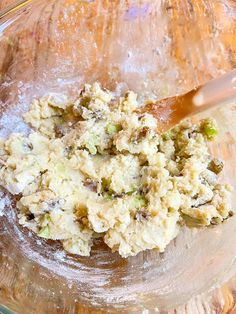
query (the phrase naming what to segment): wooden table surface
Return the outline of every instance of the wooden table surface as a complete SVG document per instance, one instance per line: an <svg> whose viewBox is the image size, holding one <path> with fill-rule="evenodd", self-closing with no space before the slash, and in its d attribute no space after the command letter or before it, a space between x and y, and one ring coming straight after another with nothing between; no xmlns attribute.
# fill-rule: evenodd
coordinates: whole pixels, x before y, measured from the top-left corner
<svg viewBox="0 0 236 314"><path fill-rule="evenodd" d="M189 313L197 314L210 313L215 314L222 313L236 313L236 276L227 283L221 287L211 292L204 295L198 296L192 299L186 304L168 312L170 314L180 314ZM219 67L225 70L236 67L236 14L227 19L223 10L227 9L227 5L231 6L235 5L235 13L236 11L236 5L234 1L224 1L224 5L219 1L212 0L212 8L214 11L214 17L217 23L221 25L221 31L219 34L222 43L229 54L229 58L227 60L222 58L219 63L219 59L218 59ZM182 47L181 49L182 34L180 33L176 40L176 48L175 53L178 59L181 63ZM190 1L193 10L199 11L199 16L203 17L205 15L201 15L201 3L205 2L201 0ZM10 4L14 3L14 0L0 0L0 9L4 8ZM175 2L179 1L167 1L169 9L174 8ZM81 309L78 313L92 313L94 312L87 309ZM211 72L209 76L215 76ZM204 19L202 17L202 22L204 23ZM191 86L191 81L188 86ZM220 55L217 56L221 59Z"/></svg>

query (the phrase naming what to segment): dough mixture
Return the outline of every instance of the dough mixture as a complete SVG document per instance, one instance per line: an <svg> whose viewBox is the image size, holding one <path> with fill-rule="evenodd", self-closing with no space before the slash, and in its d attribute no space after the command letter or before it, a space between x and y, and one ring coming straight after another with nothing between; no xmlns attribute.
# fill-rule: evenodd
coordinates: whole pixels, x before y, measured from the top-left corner
<svg viewBox="0 0 236 314"><path fill-rule="evenodd" d="M141 112L138 108L137 95L130 91L120 98L114 96L111 92L101 89L99 83L84 86L79 96L73 102L63 95L51 94L33 102L29 111L24 115L24 119L34 130L28 137L21 134L13 134L6 140L0 140L0 185L19 199L17 203L19 223L36 233L39 237L61 241L65 250L73 254L89 256L94 238L102 237L105 243L114 251L118 251L122 257L128 257L147 249L157 249L162 253L170 241L175 238L184 220L188 217L203 226L220 223L232 214L230 201L231 185L219 183L218 178L224 163L210 155L207 146L207 141L212 140L217 132L214 120L207 119L195 124L185 120L170 131L161 135L156 132L158 122L151 114Z"/></svg>

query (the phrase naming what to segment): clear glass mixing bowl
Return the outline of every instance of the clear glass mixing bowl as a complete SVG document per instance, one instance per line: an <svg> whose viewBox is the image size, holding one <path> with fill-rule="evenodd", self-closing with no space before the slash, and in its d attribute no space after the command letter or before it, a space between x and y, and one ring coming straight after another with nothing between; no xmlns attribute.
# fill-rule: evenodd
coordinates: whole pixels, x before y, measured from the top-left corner
<svg viewBox="0 0 236 314"><path fill-rule="evenodd" d="M143 97L151 93L158 99L186 91L235 67L236 33L233 27L236 15L234 1L199 0L139 1L98 0L94 1L64 0L29 0L0 13L0 136L6 136L12 132L29 132L20 115L26 111L31 100L50 91L56 91L74 94L86 82L100 81L105 87L120 92L129 88L135 90ZM181 233L169 246L164 254L148 251L128 259L123 259L114 254L98 241L89 258L66 255L58 243L51 243L40 240L27 230L18 225L13 201L2 195L0 205L4 214L0 219L0 302L19 313L88 313L103 309L121 313L139 313L148 308L153 313L171 308L185 302L192 296L203 292L228 279L235 269L236 247L236 215L221 225L206 229L183 229ZM236 111L233 105L212 111L220 126L220 136L211 148L215 155L227 160L223 179L236 187ZM233 204L236 204L236 194L233 192Z"/></svg>

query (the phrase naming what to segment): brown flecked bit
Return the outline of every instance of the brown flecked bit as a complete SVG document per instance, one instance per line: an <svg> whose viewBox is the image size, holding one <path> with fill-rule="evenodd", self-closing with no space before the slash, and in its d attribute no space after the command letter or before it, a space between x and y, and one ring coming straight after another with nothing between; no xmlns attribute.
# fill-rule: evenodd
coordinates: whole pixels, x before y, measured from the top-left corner
<svg viewBox="0 0 236 314"><path fill-rule="evenodd" d="M57 125L54 130L55 132L55 136L58 138L60 138L66 135L68 131L69 130L65 127L61 125Z"/></svg>
<svg viewBox="0 0 236 314"><path fill-rule="evenodd" d="M84 186L91 190L91 191L96 193L97 191L97 182L96 182L89 178L88 178L84 180L83 183Z"/></svg>

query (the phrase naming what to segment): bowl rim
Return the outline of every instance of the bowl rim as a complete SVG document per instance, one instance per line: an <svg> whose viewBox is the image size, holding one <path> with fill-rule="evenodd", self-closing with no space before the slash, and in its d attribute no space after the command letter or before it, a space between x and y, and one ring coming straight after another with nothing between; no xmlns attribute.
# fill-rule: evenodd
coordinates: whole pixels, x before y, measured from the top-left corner
<svg viewBox="0 0 236 314"><path fill-rule="evenodd" d="M6 305L0 304L0 314L15 314L15 312L14 312L5 306Z"/></svg>
<svg viewBox="0 0 236 314"><path fill-rule="evenodd" d="M15 1L11 4L7 6L1 10L0 11L0 20L5 17L9 14L19 10L20 9L24 7L28 4L34 1L35 0L18 0L16 1Z"/></svg>

